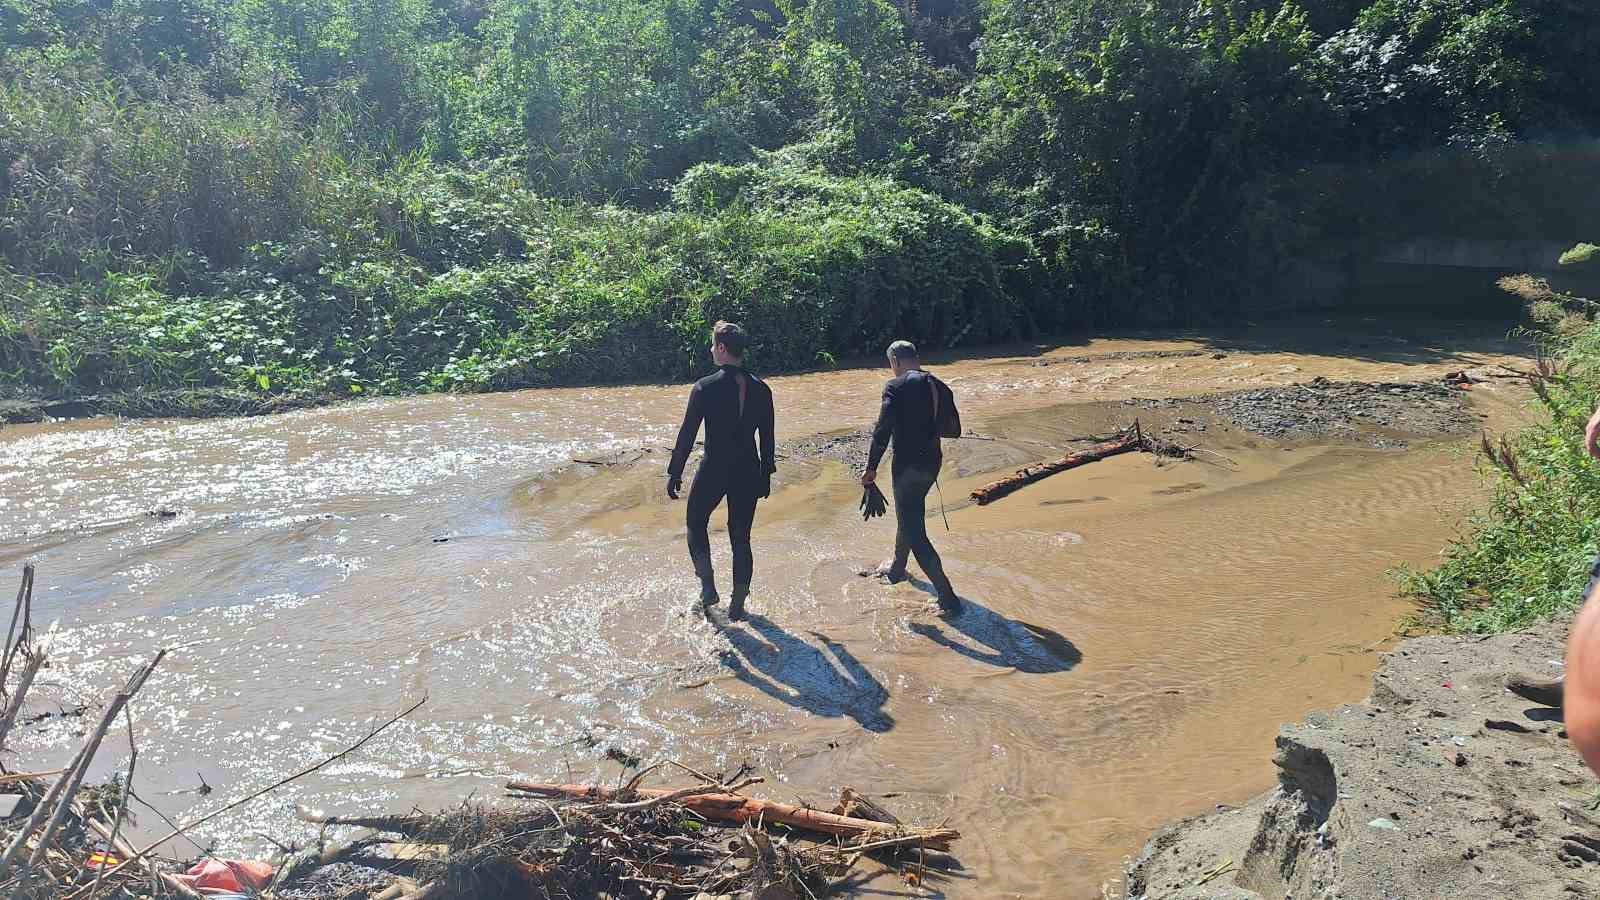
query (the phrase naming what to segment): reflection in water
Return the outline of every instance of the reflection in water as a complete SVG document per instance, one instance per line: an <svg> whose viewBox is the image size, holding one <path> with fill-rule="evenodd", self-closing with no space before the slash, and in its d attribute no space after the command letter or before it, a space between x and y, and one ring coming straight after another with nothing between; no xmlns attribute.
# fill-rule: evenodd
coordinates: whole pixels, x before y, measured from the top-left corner
<svg viewBox="0 0 1600 900"><path fill-rule="evenodd" d="M952 504L937 544L956 587L980 601L948 623L905 613L916 587L867 585L852 568L892 541L892 522L861 523L853 474L834 458L787 457L754 529L758 591L752 623L717 630L699 616L682 543L682 509L661 498L664 453L681 411L682 388L644 386L399 399L246 420L69 423L0 429L0 584L30 556L40 564L36 618L64 625L41 698L73 706L119 683L159 645L178 647L135 702L141 793L176 818L190 818L327 756L422 692L431 702L357 754L210 824L206 836L228 851L267 852L257 833L292 839L294 802L345 812L450 807L469 794L496 795L504 773L612 780L617 770L583 735L654 762L671 757L708 772L755 764L776 799L817 801L842 784L889 794L902 817L950 822L965 833L960 858L973 877L947 886L952 897L1089 897L1160 821L1246 798L1271 783L1270 742L1279 722L1364 695L1376 648L1402 611L1382 573L1398 561L1427 562L1477 485L1468 453L1280 447L1213 423L1202 439L1237 468L1120 457L1048 479L989 508ZM1364 326L1314 324L1293 333L1256 328L1247 339L1117 340L937 366L984 440L950 441L945 486L952 501L1000 471L1132 418L1122 401L1326 378L1414 380L1512 357L1495 334L1430 335L1434 342L1326 341ZM884 372L847 370L772 379L781 440L869 425ZM43 769L70 756L82 724L55 716L12 735L12 750ZM1493 379L1472 391L1474 404L1498 417L1517 407L1512 386ZM204 800L191 793L197 774L218 791ZM89 778L104 779L119 761L108 753ZM1139 352L1206 349L1173 358Z"/></svg>
<svg viewBox="0 0 1600 900"><path fill-rule="evenodd" d="M881 683L840 643L817 632L810 632L832 656L785 631L764 616L752 614L745 620L755 634L733 624L724 633L734 649L721 655L724 663L739 680L784 703L824 718L847 716L872 733L888 732L895 722L882 708L890 696Z"/></svg>

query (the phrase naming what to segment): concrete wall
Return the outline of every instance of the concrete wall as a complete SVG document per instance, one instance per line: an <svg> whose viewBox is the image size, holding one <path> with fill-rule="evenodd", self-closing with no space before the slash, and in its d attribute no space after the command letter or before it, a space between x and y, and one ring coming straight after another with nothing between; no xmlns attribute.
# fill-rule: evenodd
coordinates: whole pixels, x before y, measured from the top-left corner
<svg viewBox="0 0 1600 900"><path fill-rule="evenodd" d="M1372 261L1388 264L1490 269L1505 272L1547 273L1558 269L1557 260L1577 241L1519 240L1491 240L1430 236L1412 239L1383 251Z"/></svg>

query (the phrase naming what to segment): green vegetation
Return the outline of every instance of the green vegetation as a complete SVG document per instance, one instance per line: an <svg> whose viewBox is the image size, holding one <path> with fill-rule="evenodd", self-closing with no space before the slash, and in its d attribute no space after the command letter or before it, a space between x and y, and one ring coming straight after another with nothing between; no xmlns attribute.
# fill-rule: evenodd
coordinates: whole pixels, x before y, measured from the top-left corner
<svg viewBox="0 0 1600 900"><path fill-rule="evenodd" d="M1584 0L1054 0L0 0L0 394L63 396L205 388L270 396L493 389L535 384L685 377L701 367L707 322L733 316L753 326L762 370L804 367L878 349L892 335L946 348L1103 324L1196 321L1271 297L1290 262L1417 233L1572 232L1593 212L1591 153L1565 141L1600 125L1600 10Z"/></svg>
<svg viewBox="0 0 1600 900"><path fill-rule="evenodd" d="M1521 276L1504 280L1503 286L1524 299L1541 327L1539 334L1548 353L1535 384L1541 417L1533 424L1496 442L1484 439L1483 456L1493 481L1493 495L1487 510L1470 520L1464 536L1446 548L1443 564L1428 572L1405 571L1400 574L1406 592L1424 601L1448 630L1491 633L1512 630L1578 608L1600 545L1600 521L1593 513L1600 505L1600 465L1585 452L1585 425L1600 398L1600 324L1594 322L1591 302L1553 292L1543 280ZM1582 256L1581 246L1565 258Z"/></svg>

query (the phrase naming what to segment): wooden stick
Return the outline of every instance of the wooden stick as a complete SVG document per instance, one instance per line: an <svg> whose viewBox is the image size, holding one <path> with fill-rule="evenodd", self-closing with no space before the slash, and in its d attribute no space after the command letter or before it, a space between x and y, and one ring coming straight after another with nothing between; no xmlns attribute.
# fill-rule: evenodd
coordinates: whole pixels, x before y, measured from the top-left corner
<svg viewBox="0 0 1600 900"><path fill-rule="evenodd" d="M959 831L951 829L912 830L892 825L723 792L686 795L681 791L642 788L633 792L638 796L662 800L676 794L680 798L673 801L710 820L735 823L755 821L775 822L808 831L845 837L867 837L877 840L908 836L917 837L924 845L937 849L947 849L950 842L960 837ZM509 790L545 797L610 802L618 795L615 790L593 785L565 785L512 781L506 786Z"/></svg>
<svg viewBox="0 0 1600 900"><path fill-rule="evenodd" d="M138 754L130 711L124 710L130 754L127 769L127 777L123 787L121 802L117 808L110 834L103 838L113 847L120 842L121 828L126 815L132 788L133 775L136 769ZM98 896L101 884L107 867L103 864L98 867L90 894L91 900ZM79 803L75 800L74 807L80 819L86 822L89 817Z"/></svg>
<svg viewBox="0 0 1600 900"><path fill-rule="evenodd" d="M7 785L53 777L64 773L67 769L58 769L37 772L15 773L0 775L0 785Z"/></svg>
<svg viewBox="0 0 1600 900"><path fill-rule="evenodd" d="M31 603L35 572L33 563L24 564L23 576L7 635L3 662L0 662L0 693L4 690L13 660L17 652L31 640ZM20 620L22 627L20 636L16 630Z"/></svg>
<svg viewBox="0 0 1600 900"><path fill-rule="evenodd" d="M39 671L45 663L48 653L49 639L54 633L54 625L44 641L35 644L30 641L25 653L27 658L15 689L0 721L0 748L3 748L5 740L19 715L27 694Z"/></svg>
<svg viewBox="0 0 1600 900"><path fill-rule="evenodd" d="M104 823L87 815L86 810L82 810L81 804L75 804L86 825L103 839L109 842L115 851L129 859L135 851L129 842ZM183 896L199 900L204 900L203 895L170 873L153 869L147 862L140 862L146 871L155 876L170 889ZM82 889L68 896L67 900L81 895ZM113 874L118 870L112 869L102 873L108 875Z"/></svg>
<svg viewBox="0 0 1600 900"><path fill-rule="evenodd" d="M974 490L970 496L978 505L986 505L1028 485L1063 471L1119 454L1141 449L1144 443L1143 436L1137 426L1119 437L1067 455L1054 461L1030 465L1020 469L1012 475Z"/></svg>
<svg viewBox="0 0 1600 900"><path fill-rule="evenodd" d="M703 785L654 795L642 801L607 804L606 811L617 812L639 811L670 802L676 802L692 797L710 794L736 794L743 789L765 781L762 777L751 777L729 787ZM626 790L627 794L644 793L631 784Z"/></svg>
<svg viewBox="0 0 1600 900"><path fill-rule="evenodd" d="M311 774L356 751L381 733L425 704L429 698L425 696L414 704L377 727L352 745L314 765L301 770L249 795L198 818L178 826L164 836L148 845L106 873L112 875L147 856L158 847L200 825L263 796L305 776Z"/></svg>
<svg viewBox="0 0 1600 900"><path fill-rule="evenodd" d="M29 837L43 821L78 767L85 748L81 748L61 776L55 781L36 805L28 820L17 833L0 858L0 878L4 877L19 854L26 845Z"/></svg>
<svg viewBox="0 0 1600 900"><path fill-rule="evenodd" d="M38 845L24 870L39 864L54 835L70 810L72 802L105 735L132 696L140 690L168 652L164 649L157 653L153 660L136 671L122 691L114 696L96 730L87 741L77 766L70 774L66 789L59 798L54 813L41 833Z"/></svg>

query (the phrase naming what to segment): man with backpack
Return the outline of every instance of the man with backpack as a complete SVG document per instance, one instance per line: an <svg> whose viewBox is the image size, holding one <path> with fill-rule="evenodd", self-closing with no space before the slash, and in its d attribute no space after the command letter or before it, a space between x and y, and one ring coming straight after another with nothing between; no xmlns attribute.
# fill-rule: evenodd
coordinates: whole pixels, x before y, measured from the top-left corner
<svg viewBox="0 0 1600 900"><path fill-rule="evenodd" d="M908 557L913 555L936 590L941 614L954 615L962 606L943 569L942 562L926 531L926 498L936 481L942 462L941 437L960 436L959 416L950 387L921 368L917 348L907 341L895 341L887 350L888 361L894 376L884 388L879 416L873 432L870 453L862 483L865 488L875 484L878 464L893 439L892 490L897 520L895 556L875 572L892 584L905 580Z"/></svg>

